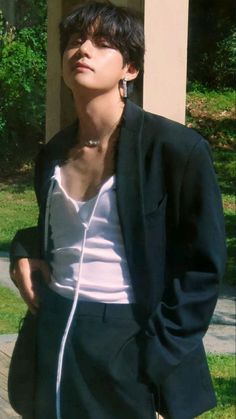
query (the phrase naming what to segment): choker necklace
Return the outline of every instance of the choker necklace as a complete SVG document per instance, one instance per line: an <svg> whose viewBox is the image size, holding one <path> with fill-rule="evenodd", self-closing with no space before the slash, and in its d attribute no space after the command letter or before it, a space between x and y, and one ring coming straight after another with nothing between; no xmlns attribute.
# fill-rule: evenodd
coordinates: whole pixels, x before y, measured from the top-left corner
<svg viewBox="0 0 236 419"><path fill-rule="evenodd" d="M100 139L89 139L91 140L87 140L84 144L84 146L91 148L96 147L100 144Z"/></svg>
<svg viewBox="0 0 236 419"><path fill-rule="evenodd" d="M109 140L115 141L118 137L119 131L121 124L121 119L115 124L114 124L109 134L109 132L105 135L109 135L110 136ZM84 147L94 148L100 145L101 143L101 139L103 138L98 138L94 137L96 138L91 138L85 141L82 145L82 147L86 146Z"/></svg>

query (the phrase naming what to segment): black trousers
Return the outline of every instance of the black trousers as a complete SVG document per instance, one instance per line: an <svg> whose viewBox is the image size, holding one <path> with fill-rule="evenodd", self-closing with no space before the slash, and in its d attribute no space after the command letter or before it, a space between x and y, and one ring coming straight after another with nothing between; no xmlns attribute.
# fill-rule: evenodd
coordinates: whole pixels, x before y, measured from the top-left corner
<svg viewBox="0 0 236 419"><path fill-rule="evenodd" d="M154 398L142 372L142 355L139 343L140 323L137 318L138 314L136 305L120 304L108 304L85 302L79 302L77 307L72 326L66 345L62 372L61 395L61 411L62 419L155 419L155 413ZM44 286L40 296L42 301L39 316L38 339L38 375L35 410L35 419L56 419L56 373L60 343L72 303L71 301L58 295Z"/></svg>

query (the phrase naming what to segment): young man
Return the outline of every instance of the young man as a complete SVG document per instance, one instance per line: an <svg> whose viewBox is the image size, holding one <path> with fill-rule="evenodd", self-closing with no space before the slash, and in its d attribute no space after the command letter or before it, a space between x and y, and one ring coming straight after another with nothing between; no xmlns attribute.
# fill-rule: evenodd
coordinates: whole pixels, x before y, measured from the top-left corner
<svg viewBox="0 0 236 419"><path fill-rule="evenodd" d="M177 123L146 112L126 99L128 85L142 72L144 49L143 28L141 23L131 12L108 3L99 3L92 1L76 8L61 24L61 46L63 58L63 78L73 95L78 121L58 134L41 150L36 163L35 188L40 210L38 228L18 232L12 246L12 277L32 312L38 314L38 374L35 404L35 419L62 419L154 419L156 411L170 419L190 419L216 405L202 342L216 303L219 280L223 272L225 260L224 227L221 203L208 145L197 133ZM32 278L34 270L39 270L44 278L37 293Z"/></svg>

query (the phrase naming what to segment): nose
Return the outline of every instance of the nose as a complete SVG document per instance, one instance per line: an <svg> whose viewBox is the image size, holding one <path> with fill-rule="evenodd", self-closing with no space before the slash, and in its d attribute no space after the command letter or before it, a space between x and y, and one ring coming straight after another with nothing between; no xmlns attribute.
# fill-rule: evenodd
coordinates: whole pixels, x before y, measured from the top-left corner
<svg viewBox="0 0 236 419"><path fill-rule="evenodd" d="M78 51L81 55L86 56L90 56L91 54L93 45L90 39L86 39L84 42L83 40L79 47Z"/></svg>

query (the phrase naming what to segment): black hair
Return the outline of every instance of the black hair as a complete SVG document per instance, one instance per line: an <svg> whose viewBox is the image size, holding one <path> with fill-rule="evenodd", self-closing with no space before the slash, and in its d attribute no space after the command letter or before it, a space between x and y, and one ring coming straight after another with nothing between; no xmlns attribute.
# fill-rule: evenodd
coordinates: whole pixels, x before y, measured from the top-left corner
<svg viewBox="0 0 236 419"><path fill-rule="evenodd" d="M114 5L109 1L104 2L90 1L73 9L69 15L61 22L59 27L60 31L60 48L62 56L67 46L69 39L74 33L78 33L81 39L85 39L89 34L94 39L104 38L115 48L121 52L125 64L133 64L136 70L143 71L145 45L144 44L144 33L143 24L141 18L131 10L127 8Z"/></svg>

